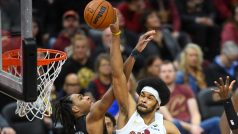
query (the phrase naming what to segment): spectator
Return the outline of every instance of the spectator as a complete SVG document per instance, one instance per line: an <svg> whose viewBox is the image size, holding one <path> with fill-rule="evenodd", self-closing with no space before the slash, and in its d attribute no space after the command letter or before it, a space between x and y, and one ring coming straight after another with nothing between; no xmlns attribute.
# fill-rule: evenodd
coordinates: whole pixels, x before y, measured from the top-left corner
<svg viewBox="0 0 238 134"><path fill-rule="evenodd" d="M167 59L168 60L174 60L177 56L180 51L180 48L176 41L173 38L169 30L165 28L164 29L161 25L160 19L156 13L156 11L150 10L146 11L145 11L142 17L141 22L143 25L143 30L146 31L157 29L156 34L154 38L149 44L143 52L142 55L146 57L147 58L150 56L159 55L163 60Z"/></svg>
<svg viewBox="0 0 238 134"><path fill-rule="evenodd" d="M179 71L177 72L176 83L178 84L182 84L189 85L191 88L194 94L196 95L200 92L199 91L207 87L206 84L205 80L202 66L203 60L203 54L200 47L198 45L190 43L191 44L188 44L182 53L181 53L179 61Z"/></svg>
<svg viewBox="0 0 238 134"><path fill-rule="evenodd" d="M86 68L89 70L93 70L93 63L90 57L90 49L87 37L84 35L77 35L73 38L72 43L72 56L71 56L67 59L65 64L63 66L61 71L54 84L55 84L56 88L57 91L62 89L62 88L64 81L65 78L67 74L72 73L77 73L80 69L85 68Z"/></svg>
<svg viewBox="0 0 238 134"><path fill-rule="evenodd" d="M107 130L108 134L115 134L116 120L115 119L111 114L107 113L105 115L105 123Z"/></svg>
<svg viewBox="0 0 238 134"><path fill-rule="evenodd" d="M8 122L6 121L2 115L0 115L0 133L3 134L16 134L15 130L9 126Z"/></svg>
<svg viewBox="0 0 238 134"><path fill-rule="evenodd" d="M159 73L159 68L162 62L161 58L157 56L153 56L148 58L146 63L144 67L141 70L138 76L138 80L148 77L158 77Z"/></svg>
<svg viewBox="0 0 238 134"><path fill-rule="evenodd" d="M238 45L235 43L231 41L226 41L228 42L225 42L221 50L220 54L216 56L212 64L209 65L205 70L206 82L208 85L209 86L215 86L214 83L215 80L220 77L224 78L227 76L229 76L231 80L238 80L237 76L238 70L238 61L237 63L238 57ZM234 87L237 88L237 82Z"/></svg>
<svg viewBox="0 0 238 134"><path fill-rule="evenodd" d="M123 2L119 4L118 4L117 8L120 10L125 19L125 27L130 30L136 33L138 33L142 31L141 26L139 22L141 15L141 14L144 10L145 9L145 5L144 0L127 0Z"/></svg>
<svg viewBox="0 0 238 134"><path fill-rule="evenodd" d="M47 27L49 32L51 35L54 34L59 33L62 28L62 17L65 12L69 10L74 10L78 15L79 16L84 16L84 10L86 6L91 0L53 0L53 2L50 6L50 8L48 14L49 14L48 21L47 20L48 25ZM84 19L83 17L79 20L82 24L84 23Z"/></svg>
<svg viewBox="0 0 238 134"><path fill-rule="evenodd" d="M223 27L223 29L221 34L221 38L222 44L220 45L222 45L227 41L232 41L236 43L238 46L238 6L236 6L233 12L233 15L230 21L227 22Z"/></svg>
<svg viewBox="0 0 238 134"><path fill-rule="evenodd" d="M181 17L182 26L182 30L183 29L191 35L193 43L194 42L200 45L204 53L205 53L206 59L210 59L215 56L219 49L218 45L220 41L219 40L219 34L220 32L218 26L217 27L214 21L215 21L215 13L211 0L175 0L177 7ZM209 51L212 50L214 51Z"/></svg>
<svg viewBox="0 0 238 134"><path fill-rule="evenodd" d="M102 33L102 42L103 44L98 46L95 51L93 55L94 58L98 57L99 54L104 53L109 53L110 47L111 46L112 34L109 27L105 29L104 29ZM131 52L131 48L126 45L122 46L124 45L121 45L121 50L124 57L128 57L129 56Z"/></svg>
<svg viewBox="0 0 238 134"><path fill-rule="evenodd" d="M213 4L215 8L218 15L217 18L219 24L221 24L225 21L231 17L232 17L231 6L231 0L212 0L213 2Z"/></svg>
<svg viewBox="0 0 238 134"><path fill-rule="evenodd" d="M195 96L191 90L188 86L176 85L175 81L176 77L176 70L174 66L171 62L165 62L161 65L160 70L160 77L166 84L170 90L171 93L169 102L168 103L165 107L161 107L160 110L161 112L167 120L172 121L173 121L182 134L188 134L189 132L192 134L202 134L200 133L207 134L220 134L219 121L220 119L217 117L210 118L203 121L201 121L201 118Z"/></svg>
<svg viewBox="0 0 238 134"><path fill-rule="evenodd" d="M97 74L97 77L90 82L87 88L91 95L93 96L94 100L99 100L106 92L109 88L111 84L112 80L111 79L111 72L110 59L108 54L100 54L97 58L97 59L95 63L95 70Z"/></svg>
<svg viewBox="0 0 238 134"><path fill-rule="evenodd" d="M39 47L43 48L44 46L43 42L42 41L42 28L40 24L41 24L39 19L35 18L33 18L32 27L32 34L36 41L36 45Z"/></svg>
<svg viewBox="0 0 238 134"><path fill-rule="evenodd" d="M83 33L83 31L80 31L79 26L79 18L78 14L74 11L72 10L68 10L70 11L65 12L63 16L63 29L56 39L55 43L52 46L53 49L55 49L63 51L65 50L65 48L71 44L71 38L78 32Z"/></svg>
<svg viewBox="0 0 238 134"><path fill-rule="evenodd" d="M63 86L63 90L60 90L60 91L57 98L59 99L67 95L74 94L84 94L84 93L83 89L82 91L79 84L79 80L78 79L77 74L73 73L68 74L65 78L64 84Z"/></svg>
<svg viewBox="0 0 238 134"><path fill-rule="evenodd" d="M178 34L178 33L180 30L181 26L180 17L176 6L173 0L162 0L158 1L154 0L147 0L146 2L149 6L150 7L157 12L160 18L161 22L161 24L166 25L170 25L173 31L173 35Z"/></svg>

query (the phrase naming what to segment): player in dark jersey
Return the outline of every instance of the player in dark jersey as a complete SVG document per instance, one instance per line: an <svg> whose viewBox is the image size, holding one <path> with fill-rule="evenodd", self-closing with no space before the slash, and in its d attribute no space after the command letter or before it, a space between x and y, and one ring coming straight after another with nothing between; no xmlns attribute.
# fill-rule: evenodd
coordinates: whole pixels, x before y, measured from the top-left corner
<svg viewBox="0 0 238 134"><path fill-rule="evenodd" d="M87 134L107 134L104 120L105 118L105 114L111 105L114 100L114 96L113 91L111 86L109 89L104 95L101 99L94 103L92 101L89 96L84 96L80 94L75 94L69 95L59 100L55 106L55 121L56 123L58 119L65 129L67 133L68 134L82 133ZM142 52L150 40L152 40L155 33L156 32L149 31L141 36L136 46L132 52L133 53L129 56L124 64L124 72L127 80L128 80L135 62L135 59L137 55L135 52ZM116 37L116 38L120 37L120 31L117 33L112 33L113 38ZM120 40L118 39L115 40L113 39L111 44L120 43ZM119 29L119 21L117 18L117 21L112 25L117 25Z"/></svg>

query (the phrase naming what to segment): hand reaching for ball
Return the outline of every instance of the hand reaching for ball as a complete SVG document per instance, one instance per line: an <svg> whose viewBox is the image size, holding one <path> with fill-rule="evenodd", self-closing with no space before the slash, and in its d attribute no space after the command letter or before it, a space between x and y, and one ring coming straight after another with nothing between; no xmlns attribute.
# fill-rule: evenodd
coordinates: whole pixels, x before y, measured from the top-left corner
<svg viewBox="0 0 238 134"><path fill-rule="evenodd" d="M119 33L120 31L119 22L118 11L115 7L114 10L115 17L114 15L115 19L115 22L112 24L110 24L110 29L113 34Z"/></svg>

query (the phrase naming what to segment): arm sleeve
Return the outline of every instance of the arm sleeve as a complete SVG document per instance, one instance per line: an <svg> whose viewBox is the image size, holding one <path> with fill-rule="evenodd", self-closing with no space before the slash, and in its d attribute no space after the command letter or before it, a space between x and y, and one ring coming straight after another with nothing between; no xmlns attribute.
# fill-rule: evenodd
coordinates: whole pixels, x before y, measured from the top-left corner
<svg viewBox="0 0 238 134"><path fill-rule="evenodd" d="M229 125L232 130L237 129L238 129L238 117L236 112L235 111L233 104L231 100L231 98L228 99L223 102L223 103L227 119Z"/></svg>

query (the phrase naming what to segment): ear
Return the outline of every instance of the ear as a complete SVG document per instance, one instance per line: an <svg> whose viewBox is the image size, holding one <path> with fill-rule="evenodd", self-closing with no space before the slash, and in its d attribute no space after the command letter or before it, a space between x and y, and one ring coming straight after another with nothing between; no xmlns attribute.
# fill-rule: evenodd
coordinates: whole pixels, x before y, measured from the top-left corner
<svg viewBox="0 0 238 134"><path fill-rule="evenodd" d="M160 105L158 103L156 109L157 110L161 109L160 108Z"/></svg>
<svg viewBox="0 0 238 134"><path fill-rule="evenodd" d="M73 107L72 105L72 112L74 113L78 113L80 110L80 108L74 105Z"/></svg>

